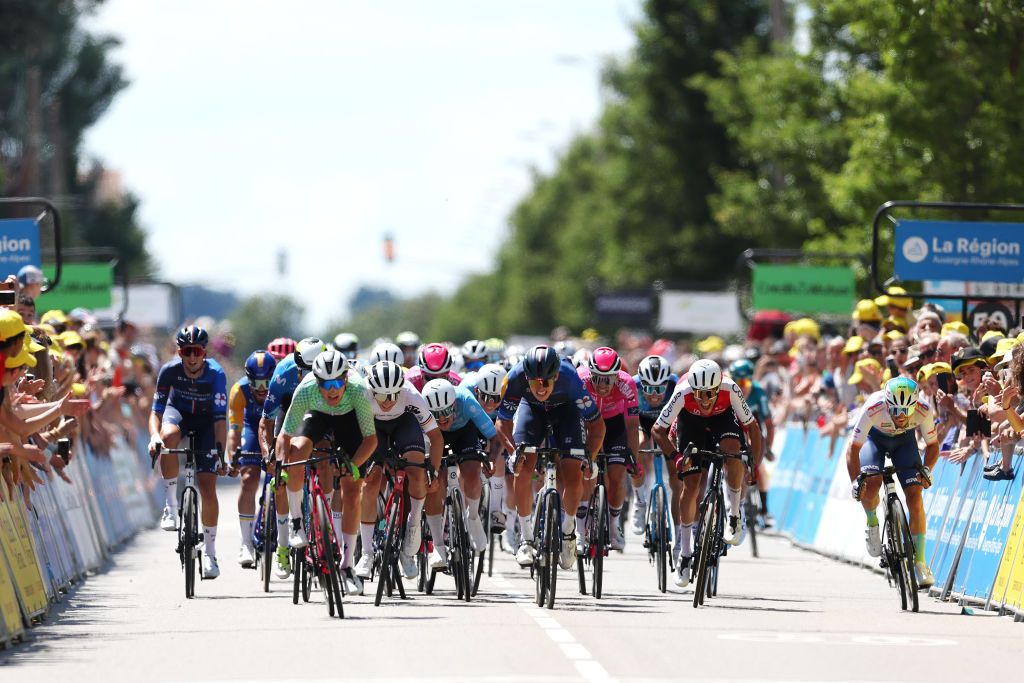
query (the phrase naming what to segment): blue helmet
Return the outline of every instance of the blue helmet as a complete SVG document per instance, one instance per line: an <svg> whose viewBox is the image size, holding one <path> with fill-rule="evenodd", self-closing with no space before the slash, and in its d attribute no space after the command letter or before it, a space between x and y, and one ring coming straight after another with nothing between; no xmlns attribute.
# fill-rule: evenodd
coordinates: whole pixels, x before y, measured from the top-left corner
<svg viewBox="0 0 1024 683"><path fill-rule="evenodd" d="M272 376L276 367L277 362L273 356L268 352L264 350L256 350L247 359L244 367L246 375L250 381L259 380L269 380Z"/></svg>
<svg viewBox="0 0 1024 683"><path fill-rule="evenodd" d="M187 346L200 346L205 348L209 341L209 336L206 330L195 325L189 325L179 330L176 336L176 343L179 348Z"/></svg>
<svg viewBox="0 0 1024 683"><path fill-rule="evenodd" d="M730 365L729 372L733 379L749 379L753 378L754 372L754 366L750 360L742 359L734 362Z"/></svg>

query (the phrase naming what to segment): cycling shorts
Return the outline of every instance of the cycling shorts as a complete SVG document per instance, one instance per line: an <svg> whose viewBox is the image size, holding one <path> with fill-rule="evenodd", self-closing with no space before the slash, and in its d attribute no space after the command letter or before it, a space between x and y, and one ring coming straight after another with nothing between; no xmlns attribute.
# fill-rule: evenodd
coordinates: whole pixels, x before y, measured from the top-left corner
<svg viewBox="0 0 1024 683"><path fill-rule="evenodd" d="M353 457L362 442L363 438L355 411L339 415L332 415L316 411L311 411L305 415L297 433L294 437L304 437L310 439L314 445L326 438L332 438L335 446L340 446L349 457Z"/></svg>
<svg viewBox="0 0 1024 683"><path fill-rule="evenodd" d="M161 425L175 425L183 436L178 448L187 448L188 443L185 437L191 432L195 434L196 439L192 446L196 451L196 473L215 473L218 467L219 461L214 450L215 444L214 421L212 415L205 415L183 414L176 408L170 404L166 406L162 419Z"/></svg>
<svg viewBox="0 0 1024 683"><path fill-rule="evenodd" d="M244 455L239 459L238 466L241 467L253 466L262 467L262 455L259 455L260 449L258 435L246 425L242 429L241 450L246 453L257 453L258 455Z"/></svg>
<svg viewBox="0 0 1024 683"><path fill-rule="evenodd" d="M442 432L445 444L449 446L460 463L469 460L479 460L478 452L482 450L483 438L475 424L471 422L456 430Z"/></svg>
<svg viewBox="0 0 1024 683"><path fill-rule="evenodd" d="M640 414L639 419L640 427L645 437L650 438L652 433L653 427L657 420L658 415L651 416L647 416L643 414Z"/></svg>
<svg viewBox="0 0 1024 683"><path fill-rule="evenodd" d="M400 455L412 451L420 453L425 453L424 433L418 421L413 413L407 412L394 419L388 420L374 419L378 438L378 446L373 458L380 459L384 457L390 452Z"/></svg>
<svg viewBox="0 0 1024 683"><path fill-rule="evenodd" d="M903 488L921 484L918 480L918 469L922 464L914 429L895 436L889 436L872 427L860 452L861 473L870 476L881 474L884 464L885 454L889 453L899 481Z"/></svg>
<svg viewBox="0 0 1024 683"><path fill-rule="evenodd" d="M739 439L741 449L746 447L744 432L733 410L727 410L717 415L707 416L696 415L685 409L680 415L675 425L676 430L675 441L677 449L681 452L691 443L699 449L706 450L716 450L723 439ZM691 466L707 470L708 464L703 458L699 457Z"/></svg>
<svg viewBox="0 0 1024 683"><path fill-rule="evenodd" d="M548 427L552 427L553 443L549 446L561 449L585 449L585 428L582 416L575 403L571 402L548 408L522 401L514 416L513 439L516 445L522 445L542 447L550 444L545 444ZM583 461L587 457L567 454L563 456Z"/></svg>
<svg viewBox="0 0 1024 683"><path fill-rule="evenodd" d="M606 456L608 465L627 465L630 460L630 451L627 439L627 430L624 415L620 414L605 419L606 431L602 448Z"/></svg>

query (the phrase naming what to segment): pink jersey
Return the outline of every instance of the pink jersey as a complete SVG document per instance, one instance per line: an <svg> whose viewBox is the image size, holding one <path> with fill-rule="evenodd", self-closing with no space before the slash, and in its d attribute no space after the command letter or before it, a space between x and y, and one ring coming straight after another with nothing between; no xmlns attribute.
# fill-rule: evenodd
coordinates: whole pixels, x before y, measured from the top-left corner
<svg viewBox="0 0 1024 683"><path fill-rule="evenodd" d="M585 365L581 365L576 371L601 411L601 416L605 419L624 414L631 417L635 417L639 415L638 395L635 381L630 374L620 369L617 379L608 396L602 397L594 390L590 369Z"/></svg>
<svg viewBox="0 0 1024 683"><path fill-rule="evenodd" d="M418 365L417 364L405 371L405 378L406 382L411 383L420 393L428 380ZM456 386L460 384L462 379L458 374L453 371L449 371L446 378L451 384Z"/></svg>

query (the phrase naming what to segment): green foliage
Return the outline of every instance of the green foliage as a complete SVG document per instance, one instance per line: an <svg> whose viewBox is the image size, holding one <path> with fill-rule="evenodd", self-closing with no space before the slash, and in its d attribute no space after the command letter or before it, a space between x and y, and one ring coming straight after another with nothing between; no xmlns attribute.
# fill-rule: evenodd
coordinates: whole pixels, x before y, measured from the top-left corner
<svg viewBox="0 0 1024 683"><path fill-rule="evenodd" d="M325 340L331 340L340 332L351 332L359 337L361 345L368 348L377 337L394 338L400 331L413 330L422 336L430 329L435 315L442 301L441 296L432 292L409 299L398 299L370 306L354 313L348 320L330 322L321 337Z"/></svg>
<svg viewBox="0 0 1024 683"><path fill-rule="evenodd" d="M273 338L294 334L303 328L304 309L300 303L286 295L259 295L246 298L229 317L236 340L235 348L237 357L243 359L254 350L264 348Z"/></svg>

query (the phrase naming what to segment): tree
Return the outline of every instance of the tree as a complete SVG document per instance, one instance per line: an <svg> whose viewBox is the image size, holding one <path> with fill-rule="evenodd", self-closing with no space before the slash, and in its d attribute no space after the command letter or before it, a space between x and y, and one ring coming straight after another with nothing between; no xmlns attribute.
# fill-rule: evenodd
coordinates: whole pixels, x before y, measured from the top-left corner
<svg viewBox="0 0 1024 683"><path fill-rule="evenodd" d="M257 295L245 299L229 317L236 340L235 349L239 357L244 358L254 350L264 348L274 338L297 334L303 327L304 308L300 303L286 295Z"/></svg>

